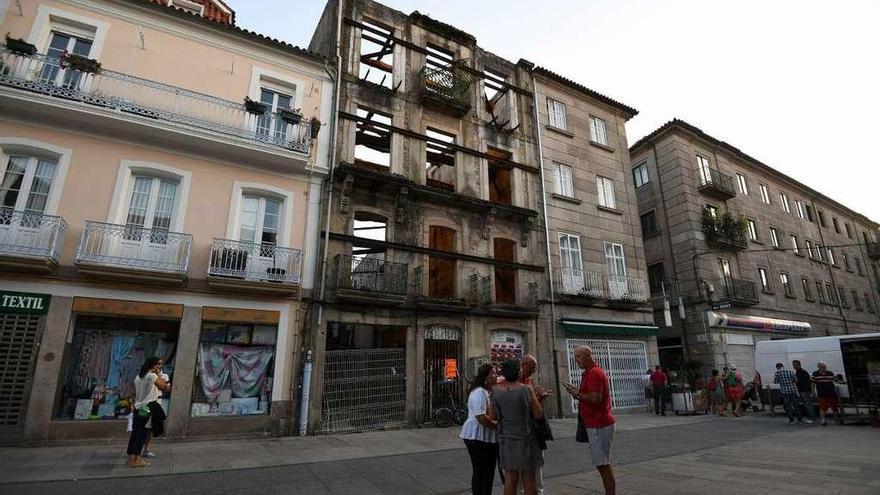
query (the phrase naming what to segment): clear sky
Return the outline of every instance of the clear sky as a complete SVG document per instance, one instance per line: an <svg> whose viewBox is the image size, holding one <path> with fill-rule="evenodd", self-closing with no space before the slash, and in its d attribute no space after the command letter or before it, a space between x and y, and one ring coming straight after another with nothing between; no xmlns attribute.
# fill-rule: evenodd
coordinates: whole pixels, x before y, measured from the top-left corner
<svg viewBox="0 0 880 495"><path fill-rule="evenodd" d="M877 139L880 92L880 1L744 0L726 2L699 0L382 0L385 4L408 13L415 9L473 34L481 46L512 61L524 57L638 109L641 113L626 125L630 144L674 117L681 118L880 223L880 157L869 145ZM238 25L306 47L325 4L324 0L226 0L237 12Z"/></svg>

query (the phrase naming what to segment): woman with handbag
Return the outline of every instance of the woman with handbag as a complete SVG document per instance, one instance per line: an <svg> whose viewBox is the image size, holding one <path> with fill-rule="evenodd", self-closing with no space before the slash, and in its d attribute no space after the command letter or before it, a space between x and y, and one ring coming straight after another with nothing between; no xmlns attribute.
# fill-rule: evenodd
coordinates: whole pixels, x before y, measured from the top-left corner
<svg viewBox="0 0 880 495"><path fill-rule="evenodd" d="M159 390L169 391L170 386L161 374L162 359L154 356L147 359L142 366L139 373L134 380L135 390L135 399L132 414L132 429L127 449L129 467L145 467L150 464L143 460L142 456L147 439L152 429L156 427L161 430L165 416L158 402Z"/></svg>
<svg viewBox="0 0 880 495"><path fill-rule="evenodd" d="M496 438L497 423L488 417L488 412L490 401L490 391L496 382L496 375L492 364L483 364L479 368L470 388L468 399L468 417L462 426L460 437L464 442L468 450L472 466L472 478L471 483L473 495L491 495L495 469L498 456L498 446Z"/></svg>
<svg viewBox="0 0 880 495"><path fill-rule="evenodd" d="M538 437L534 429L534 420L540 420L544 418L543 410L532 387L519 383L520 365L518 361L509 360L501 363L501 374L505 379L504 383L496 385L493 390L491 406L489 412L489 418L498 421L499 464L504 473L504 495L515 495L521 479L525 495L536 495L536 470L544 464Z"/></svg>

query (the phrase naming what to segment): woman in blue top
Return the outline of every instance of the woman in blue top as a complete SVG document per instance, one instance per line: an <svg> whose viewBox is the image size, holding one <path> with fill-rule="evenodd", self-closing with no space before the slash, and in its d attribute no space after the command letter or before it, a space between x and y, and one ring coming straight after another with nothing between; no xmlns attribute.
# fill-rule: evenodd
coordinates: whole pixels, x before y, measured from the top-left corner
<svg viewBox="0 0 880 495"><path fill-rule="evenodd" d="M490 401L489 391L496 382L496 375L492 364L485 364L480 366L471 386L468 399L468 419L464 422L460 435L468 450L472 466L472 495L491 495L498 452L498 447L495 432L497 428L497 423L489 418L487 414Z"/></svg>

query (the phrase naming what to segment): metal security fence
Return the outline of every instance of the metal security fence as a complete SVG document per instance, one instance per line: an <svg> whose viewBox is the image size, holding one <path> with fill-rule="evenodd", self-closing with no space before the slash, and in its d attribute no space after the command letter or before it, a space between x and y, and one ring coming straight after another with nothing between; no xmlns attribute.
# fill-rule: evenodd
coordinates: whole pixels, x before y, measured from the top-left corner
<svg viewBox="0 0 880 495"><path fill-rule="evenodd" d="M329 351L325 352L322 432L326 434L375 430L406 425L406 371L405 349L397 348L381 349L364 349Z"/></svg>
<svg viewBox="0 0 880 495"><path fill-rule="evenodd" d="M642 379L648 367L645 343L640 341L584 339L566 339L567 353L569 368L569 382L576 384L580 383L582 373L574 359L574 352L577 347L586 345L592 349L594 357L609 377L613 409L643 407L645 399ZM577 410L577 402L572 399L571 405L573 412Z"/></svg>
<svg viewBox="0 0 880 495"><path fill-rule="evenodd" d="M41 317L37 315L0 314L0 445L16 441L23 428L27 395L31 385L32 373L35 363L41 330Z"/></svg>
<svg viewBox="0 0 880 495"><path fill-rule="evenodd" d="M423 421L430 422L436 408L453 406L461 404L464 399L464 387L463 379L460 375L462 350L461 343L461 331L456 328L441 326L434 326L429 328L424 341L424 414Z"/></svg>

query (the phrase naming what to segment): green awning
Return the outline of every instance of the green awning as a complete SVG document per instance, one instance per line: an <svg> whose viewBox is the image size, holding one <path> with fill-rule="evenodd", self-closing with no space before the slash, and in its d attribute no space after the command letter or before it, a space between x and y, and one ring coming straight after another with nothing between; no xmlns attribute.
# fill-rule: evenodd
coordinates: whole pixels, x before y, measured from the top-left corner
<svg viewBox="0 0 880 495"><path fill-rule="evenodd" d="M561 319L562 329L567 332L581 334L601 334L639 336L657 336L659 328L655 326L633 324L615 323L589 321L566 319Z"/></svg>

